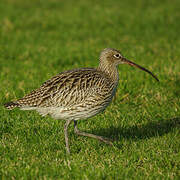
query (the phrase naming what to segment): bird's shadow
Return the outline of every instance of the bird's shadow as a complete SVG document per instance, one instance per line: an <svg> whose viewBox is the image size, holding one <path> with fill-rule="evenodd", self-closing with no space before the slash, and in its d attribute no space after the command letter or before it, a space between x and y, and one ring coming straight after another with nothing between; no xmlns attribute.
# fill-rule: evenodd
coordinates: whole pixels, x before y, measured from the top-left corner
<svg viewBox="0 0 180 180"><path fill-rule="evenodd" d="M174 117L176 118L165 119L158 121L153 121L146 123L148 124L140 125L135 125L128 127L110 127L105 129L101 129L95 132L98 134L111 138L115 141L117 141L123 138L136 140L141 139L147 139L153 137L157 137L162 136L170 132L175 128L180 128L180 117Z"/></svg>

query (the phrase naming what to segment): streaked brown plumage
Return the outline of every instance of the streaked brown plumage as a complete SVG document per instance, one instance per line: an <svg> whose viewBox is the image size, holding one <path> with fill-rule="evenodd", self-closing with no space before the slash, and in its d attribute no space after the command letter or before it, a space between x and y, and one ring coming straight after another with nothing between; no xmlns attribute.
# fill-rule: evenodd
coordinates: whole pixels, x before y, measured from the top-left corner
<svg viewBox="0 0 180 180"><path fill-rule="evenodd" d="M66 120L66 123L64 127L65 136L67 152L70 153L69 147L67 130L70 122L74 121L75 129L74 129L77 134L91 137L96 138L106 143L111 144L111 142L106 138L79 131L77 128L77 120L84 119L91 117L97 114L105 109L111 101L116 91L118 83L119 76L117 68L117 64L123 64L125 63L139 68L149 73L157 80L159 80L151 72L144 68L126 59L121 55L119 51L114 49L106 48L101 52L100 59L100 63L97 69L90 68L74 69L76 70L66 71L57 75L53 77L49 80L44 83L40 88L33 91L29 94L18 100L14 102L10 102L5 104L6 109L12 109L18 107L23 110L35 110L44 116L48 114L52 116L53 118Z"/></svg>

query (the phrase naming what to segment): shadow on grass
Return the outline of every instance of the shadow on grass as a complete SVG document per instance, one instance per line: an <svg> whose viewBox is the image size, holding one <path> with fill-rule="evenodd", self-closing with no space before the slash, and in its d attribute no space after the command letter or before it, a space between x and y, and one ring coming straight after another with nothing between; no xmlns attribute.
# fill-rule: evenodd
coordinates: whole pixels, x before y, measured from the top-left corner
<svg viewBox="0 0 180 180"><path fill-rule="evenodd" d="M180 128L180 117L177 117L175 118L163 120L156 122L150 122L144 125L136 125L129 127L120 127L116 128L112 127L105 129L101 129L95 134L100 134L107 137L109 136L110 137L114 140L117 141L121 139L121 138L132 139L145 139L158 136L161 136L170 132L175 128Z"/></svg>

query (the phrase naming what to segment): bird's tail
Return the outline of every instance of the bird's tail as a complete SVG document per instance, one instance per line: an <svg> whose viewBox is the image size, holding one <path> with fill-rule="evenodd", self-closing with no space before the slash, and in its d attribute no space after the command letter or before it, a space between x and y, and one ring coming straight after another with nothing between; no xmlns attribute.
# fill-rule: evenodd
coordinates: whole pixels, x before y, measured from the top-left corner
<svg viewBox="0 0 180 180"><path fill-rule="evenodd" d="M21 105L17 102L9 102L4 104L5 108L9 109L10 110L14 109L16 107L21 107Z"/></svg>

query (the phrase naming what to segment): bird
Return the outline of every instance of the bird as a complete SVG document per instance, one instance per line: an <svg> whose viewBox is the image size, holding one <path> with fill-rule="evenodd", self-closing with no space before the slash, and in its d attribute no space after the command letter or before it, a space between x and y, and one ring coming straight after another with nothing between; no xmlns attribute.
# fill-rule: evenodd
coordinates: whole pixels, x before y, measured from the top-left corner
<svg viewBox="0 0 180 180"><path fill-rule="evenodd" d="M106 108L111 102L114 95L115 95L118 84L119 78L118 68L117 68L119 64L127 64L133 66L142 70L150 74L155 80L160 81L152 72L141 66L125 58L120 52L121 51L111 48L106 48L100 52L99 64L97 68L80 68L62 72L54 76L50 79L45 82L38 88L21 98L15 101L9 102L4 104L5 108L11 110L17 107L23 110L36 110L39 114L43 116L50 115L52 118L60 120L65 120L64 131L66 150L67 154L70 154L69 142L68 133L68 128L71 122L74 122L74 132L75 134L89 137L97 139L107 144L112 145L112 140L108 138L101 136L96 135L85 132L79 130L77 126L77 121L80 120L87 119L98 114L106 109Z"/></svg>

